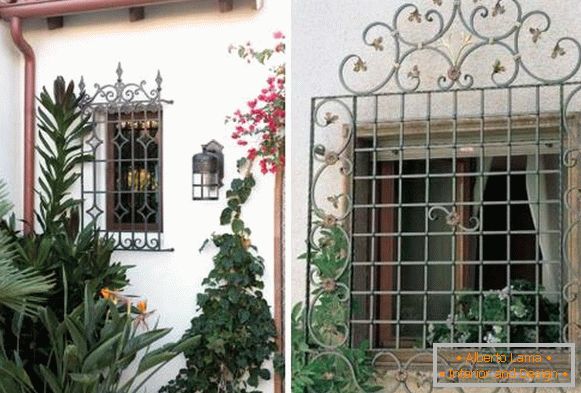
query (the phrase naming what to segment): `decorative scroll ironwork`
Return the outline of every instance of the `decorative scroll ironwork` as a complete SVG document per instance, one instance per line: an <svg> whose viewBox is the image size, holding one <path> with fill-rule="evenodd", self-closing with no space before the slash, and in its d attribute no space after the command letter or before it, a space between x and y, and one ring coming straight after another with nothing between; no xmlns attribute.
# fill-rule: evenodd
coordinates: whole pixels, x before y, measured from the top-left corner
<svg viewBox="0 0 581 393"><path fill-rule="evenodd" d="M567 56L574 59L568 70L561 75L543 76L532 68L529 61L521 51L523 39L529 39L536 45L551 28L551 19L545 11L537 10L525 13L517 0L497 0L492 8L477 3L467 16L462 0L443 0L433 2L438 7L422 12L418 5L407 3L398 8L390 24L383 22L371 23L363 32L363 43L377 52L385 52L391 43L393 55L389 64L382 64L380 70L387 70L387 74L380 77L379 81L370 88L362 89L352 86L346 77L350 71L356 74L370 74L372 70L362 55L352 54L345 57L340 65L339 78L344 88L355 94L369 94L378 92L394 79L398 90L407 92L416 91L421 88L423 75L418 64L406 67L412 55L422 52L429 52L441 58L449 67L436 76L438 90L448 90L454 87L468 89L474 85L475 80L473 75L464 71L465 63L479 50L487 47L498 48L506 52L513 64L511 74L506 66L498 58L490 64L490 82L497 87L507 87L514 83L521 72L538 82L549 84L563 83L576 76L581 66L581 46L578 40L571 37L563 37L557 40L549 55L554 60ZM401 23L405 20L418 26L425 24L436 27L436 31L427 38L415 41L402 32ZM512 12L515 16L511 23L504 24L508 29L497 34L486 33L477 24L488 18L505 17ZM458 49L455 49L451 37L454 26L458 24L464 29L462 41ZM405 68L410 70L405 74L411 81L411 86L406 86L402 79L402 72ZM452 7L450 15L447 19L439 9L448 6ZM386 30L388 35L372 34L381 29ZM436 72L431 65L423 71ZM508 77L500 78L507 73Z"/></svg>
<svg viewBox="0 0 581 393"><path fill-rule="evenodd" d="M94 160L83 167L81 171L83 208L84 212L83 219L94 223L108 237L114 240L116 249L121 250L152 251L162 251L162 234L163 230L162 209L162 176L163 168L162 145L163 105L172 102L161 98L162 78L159 70L155 82L156 88L149 89L145 81L138 83L124 83L123 78L123 70L120 63L116 71L117 79L115 83L106 85L94 84L94 92L87 92L83 77L78 87L85 94L81 103L84 113L92 119L92 131L84 140L84 152L93 156Z"/></svg>
<svg viewBox="0 0 581 393"><path fill-rule="evenodd" d="M173 101L161 99L161 92L163 79L159 70L155 79L156 88L148 89L146 80L138 83L125 83L123 80L123 70L120 62L116 70L117 79L115 83L111 84L101 85L97 83L94 86L95 91L91 94L87 92L84 77L82 77L78 87L87 94L81 103L86 109L90 113L100 110L121 109L127 108L134 111L147 108L156 109L165 103L170 105Z"/></svg>
<svg viewBox="0 0 581 393"><path fill-rule="evenodd" d="M449 210L442 206L432 206L428 211L428 218L431 220L436 220L438 217L436 213L438 211L443 212L445 215L447 225L451 227L456 228L462 231L469 232L473 232L477 231L480 227L480 220L476 217L470 217L469 221L472 223L472 227L467 227L462 224L461 216L454 210Z"/></svg>
<svg viewBox="0 0 581 393"><path fill-rule="evenodd" d="M558 210L558 229L534 232L536 242L543 236L559 239L557 290L541 289L538 277L534 288L536 301L553 305L559 316L532 320L535 341L554 336L559 341L578 340L581 321L576 313L581 285L578 244L581 240L581 199L579 130L581 126L581 83L574 80L581 67L581 44L572 37L561 37L545 56L548 61L570 58L567 70L558 76L545 77L533 70L532 63L521 51L523 39L528 37L533 45L548 39L552 19L542 10L525 11L517 0L495 0L487 7L477 0L473 2L433 0L435 7L451 7L448 19L437 8L423 12L415 4L405 4L398 8L391 24L376 21L363 31L363 42L376 53L387 51L390 42L393 48L393 58L381 80L368 89L356 89L348 80L347 73L351 71L357 76L371 74L372 63L357 54L349 55L340 63L339 80L351 96L315 97L312 102L308 245L307 250L307 302L306 335L314 354L309 359L329 368L321 380L338 382L331 389L344 386L344 391L374 391L370 384L380 384L387 393L403 387L408 392L432 388L431 364L432 352L426 338L437 326L425 314L407 319L401 317L401 294L432 299L439 295L425 285L416 292L403 290L399 270L393 287L361 289L354 269L365 269L373 281L377 272L390 266L403 267L401 255L392 260L377 251L378 242L384 242L383 249L397 253L397 241L401 241L401 223L385 227L385 209L423 208L425 227L413 233L420 245L441 216L449 231L436 234L455 238L486 235L487 229L482 219L483 195L469 202L459 199L458 188L476 193L477 187L461 179L472 176L482 181L499 175L498 169L490 169L483 163L489 154L507 158L506 178L508 183L513 173L540 182L543 176L553 176L561 196L554 200L526 200L531 216L551 205ZM445 158L452 162L444 174L454 180L448 200L405 205L397 194L405 182L436 178L443 173L431 174L428 166L404 173L406 154L428 163ZM459 288L443 291L452 300L451 313L441 324L454 342L462 341L462 324L457 317L460 296L475 296L481 300L492 294L506 303L509 310L532 292L509 283L505 289L494 291ZM361 380L360 363L347 354L361 339L358 334L376 341L383 328L395 325L392 332L382 334L395 345L368 344L372 358L369 362L376 370L375 381ZM511 68L498 59L492 59L489 73L481 68L482 75L472 75L464 69L470 56L487 45L505 50L513 62ZM413 54L422 51L430 52L443 59L449 68L436 75L434 88L426 88L422 82L429 71L420 64L406 65ZM476 141L462 133L459 125L463 119L457 104L469 92L475 93L469 118L476 119ZM510 340L513 331L510 310L505 321L484 321L481 314L474 322L479 341L485 340L486 325L491 325ZM404 18L417 26L430 24L438 28L429 38L416 42L402 33L400 26ZM399 297L393 306L397 317L372 314L357 318L355 309L376 309L381 296ZM485 33L479 24L489 18L505 18L512 14L517 15L507 29L495 35ZM406 322L419 322L422 340L404 346L401 340ZM411 91L425 109L419 117L408 118L406 107ZM449 120L449 140L436 141L435 120ZM465 250L452 240L455 255L449 262L454 282L462 266L456 259ZM377 200L377 194L391 189L378 190L378 180L391 185L396 199ZM465 31L456 49L447 36L457 24ZM420 122L425 140L408 142L406 136ZM559 157L554 167L541 168L540 159L548 155ZM435 99L444 95L450 111L436 112ZM490 128L499 118L504 139L496 139ZM369 259L355 263L357 247L367 248ZM511 169L523 157L537 162L530 167ZM537 250L535 260L536 269L548 269ZM516 138L519 127L528 129L528 139ZM486 103L497 99L496 113L489 113ZM363 193L366 200L360 202L361 181L371 184ZM426 281L429 261L426 255L421 265ZM395 82L395 91L380 93L391 81ZM380 171L377 164L380 160L394 162ZM457 163L462 162L469 168L459 175ZM388 35L374 35L375 29L387 29ZM372 162L364 174L360 161ZM356 331L357 324L364 324L364 333ZM518 116L528 116L528 120L517 123ZM507 255L507 270L512 265L511 256ZM473 4L472 12L466 13L467 3ZM542 123L551 116L555 120L548 125ZM361 217L361 208L373 212ZM509 225L503 235L513 236ZM509 193L504 203L513 206ZM364 221L367 230L356 229ZM389 246L390 236L399 239ZM475 262L484 267L482 257Z"/></svg>

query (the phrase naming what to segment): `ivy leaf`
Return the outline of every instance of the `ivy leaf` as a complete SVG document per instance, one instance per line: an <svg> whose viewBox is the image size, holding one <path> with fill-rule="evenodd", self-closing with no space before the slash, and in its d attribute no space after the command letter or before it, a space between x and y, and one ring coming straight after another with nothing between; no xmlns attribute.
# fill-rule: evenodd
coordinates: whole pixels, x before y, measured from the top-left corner
<svg viewBox="0 0 581 393"><path fill-rule="evenodd" d="M239 208L240 204L239 200L234 198L229 200L228 201L228 207L232 209L232 210L236 210Z"/></svg>
<svg viewBox="0 0 581 393"><path fill-rule="evenodd" d="M233 288L229 291L228 296L228 297L231 303L236 304L238 303L240 299L240 295L238 291L234 288Z"/></svg>
<svg viewBox="0 0 581 393"><path fill-rule="evenodd" d="M249 385L254 387L258 386L258 375L255 373L250 373L249 377L248 378L248 383Z"/></svg>
<svg viewBox="0 0 581 393"><path fill-rule="evenodd" d="M271 376L271 374L269 370L264 368L262 369L260 369L259 374L261 378L265 380L269 380Z"/></svg>
<svg viewBox="0 0 581 393"><path fill-rule="evenodd" d="M240 320L240 322L244 323L245 322L249 319L250 315L250 313L245 309L240 309L238 313L238 316Z"/></svg>
<svg viewBox="0 0 581 393"><path fill-rule="evenodd" d="M256 182L253 176L249 176L245 179L246 187L251 188L255 186L256 184Z"/></svg>
<svg viewBox="0 0 581 393"><path fill-rule="evenodd" d="M208 346L207 344L208 349L213 350L215 353L223 355L225 354L225 343L224 339L220 338L213 338L213 337L208 340Z"/></svg>
<svg viewBox="0 0 581 393"><path fill-rule="evenodd" d="M238 192L243 187L244 183L242 179L234 179L231 184L231 187L234 192Z"/></svg>
<svg viewBox="0 0 581 393"><path fill-rule="evenodd" d="M238 234L244 231L244 223L242 220L238 219L234 219L232 222L232 229L234 233Z"/></svg>
<svg viewBox="0 0 581 393"><path fill-rule="evenodd" d="M220 218L220 224L222 225L226 225L230 223L232 219L232 214L233 212L231 208L225 208L222 212Z"/></svg>
<svg viewBox="0 0 581 393"><path fill-rule="evenodd" d="M243 157L238 160L237 161L237 167L240 172L246 165L248 161L247 159Z"/></svg>

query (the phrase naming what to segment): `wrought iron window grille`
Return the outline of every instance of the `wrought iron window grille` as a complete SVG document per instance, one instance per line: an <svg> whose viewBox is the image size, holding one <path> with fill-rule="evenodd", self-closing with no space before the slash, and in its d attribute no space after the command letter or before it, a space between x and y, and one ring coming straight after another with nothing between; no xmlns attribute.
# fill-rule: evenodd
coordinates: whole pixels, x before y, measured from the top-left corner
<svg viewBox="0 0 581 393"><path fill-rule="evenodd" d="M407 3L398 8L391 22L373 22L362 31L368 55L350 54L339 65L339 81L350 94L312 98L307 267L307 302L306 337L317 358L333 360L345 365L344 373L352 377L354 390L365 391L357 379L356 367L341 349L366 342L382 383L396 388L431 385L431 342L440 328L440 340L451 342L523 339L530 342L578 340L580 322L578 309L581 206L580 154L581 46L574 37L558 38L550 49L538 43L549 41L550 17L542 10L525 11L518 0L482 1L434 0L432 9ZM411 58L428 52L446 64L444 70L412 63ZM489 319L483 314L492 294L505 314ZM490 59L489 70L485 58L477 56L489 47L505 51L506 57ZM534 59L555 62L548 75L535 71ZM407 34L405 23L416 28L429 25L420 41ZM501 20L499 33L491 33L486 23ZM533 57L528 49L544 50L541 57ZM464 30L457 44L452 40L458 30ZM472 57L479 60L477 67L469 68Z"/></svg>
<svg viewBox="0 0 581 393"><path fill-rule="evenodd" d="M81 168L81 193L83 204L83 222L91 222L107 237L114 240L115 249L133 251L174 251L162 248L163 224L163 106L172 102L161 97L163 79L159 71L155 80L155 88L149 89L145 80L138 83L124 83L123 70L120 63L116 71L117 79L115 83L106 85L94 84L94 92L88 92L83 77L78 86L84 94L81 104L84 113L92 119L92 131L83 139L83 153L92 155L93 160Z"/></svg>

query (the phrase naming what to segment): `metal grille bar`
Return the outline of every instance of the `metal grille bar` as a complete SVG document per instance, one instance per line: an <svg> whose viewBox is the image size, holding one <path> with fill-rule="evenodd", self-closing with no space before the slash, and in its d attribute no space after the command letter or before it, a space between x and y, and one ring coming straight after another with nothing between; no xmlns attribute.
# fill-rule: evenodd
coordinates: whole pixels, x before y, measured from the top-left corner
<svg viewBox="0 0 581 393"><path fill-rule="evenodd" d="M393 349L429 349L434 341L448 342L510 340L548 342L564 340L568 324L567 307L561 294L570 273L564 263L567 213L562 196L572 186L567 183L573 169L563 158L572 156L570 136L577 133L578 115L574 112L557 112L561 95L572 95L581 85L569 83L556 86L516 86L509 89L483 88L476 91L478 115L466 114L459 106L472 91L428 92L421 94L376 94L346 98L331 97L313 100L314 130L335 126L341 131L332 138L327 134L313 134L313 163L310 196L313 215L310 228L311 247L309 281L324 289L310 297L310 321L316 320L316 306L329 287L342 292L337 301L346 304L349 315L348 338L351 346L367 345L368 349L381 353ZM322 232L337 229L336 235L348 241L351 249L336 280L316 281L321 267L316 260L321 240L329 237ZM311 325L310 338L320 346L333 346L345 338L337 331L330 344L317 335ZM559 250L557 255L543 255L541 244L544 238L552 238ZM503 310L501 317L490 318L490 299L495 296L503 299L495 305ZM552 227L541 223L544 209L560 217ZM540 182L556 184L556 194L541 192ZM391 243L392 259L382 259L385 252L386 243ZM489 255L494 248L501 250L503 257ZM513 311L524 304L526 316ZM392 217L391 229L385 226L385 216ZM336 175L324 177L338 163ZM391 199L382 194L382 189L391 190ZM550 284L547 272L552 269L555 273ZM408 115L407 104L413 107L414 114ZM442 124L450 124L448 131L442 131ZM489 195L494 188L500 188L500 193ZM417 256L409 255L410 250L419 250ZM387 273L389 284L380 282ZM441 248L440 255L433 253L433 248ZM339 122L339 114L348 121Z"/></svg>
<svg viewBox="0 0 581 393"><path fill-rule="evenodd" d="M560 122L546 123L539 101L531 104L538 110L533 122L528 118L523 132L522 112L514 112L516 94L531 94L539 99L541 87L492 92L497 103L501 100L503 108L486 109L487 90L482 90L479 99L481 126L476 132L462 128L463 114L458 108L458 101L467 95L461 91L428 93L424 98L426 113L422 121L406 119L406 94L386 105L387 111L380 114L378 108L386 97L375 95L367 99L369 123L360 121L354 138L353 209L354 220L352 261L353 279L351 294L355 308L351 323L353 346L366 341L370 349L430 347L433 342L442 341L499 339L491 333L496 329L503 340L509 340L512 333L523 339L541 342L558 340L566 320L562 312L550 318L546 314L546 307L561 309L558 299L562 287L561 260L541 255L539 243L541 236L553 237L559 249L563 232L560 222L557 227L535 226L543 209L550 209L560 216L563 202L559 197L542 197L539 183L550 181L561 184L564 172L560 157L562 150ZM433 136L433 112L441 100L450 103L450 130ZM505 296L498 305L505 311L503 318L493 320L486 318L491 296ZM500 123L494 133L504 135L504 142L487 143L485 129L488 118ZM388 210L385 215L394 217L393 231L378 230L377 210ZM513 302L529 304L528 316L516 317ZM395 193L394 203L386 203L377 192L380 188ZM542 272L551 266L558 270L550 288L545 288L550 280ZM399 127L392 127L384 120L388 111L399 118ZM391 260L382 260L376 255L384 253L380 247L393 247ZM378 167L393 166L394 175L378 175ZM491 249L500 246L504 249L500 259L489 256ZM524 140L513 143L513 128L519 128ZM443 146L449 158L431 156ZM554 167L542 169L541 163L553 157ZM380 280L393 280L385 284L393 290L377 289ZM383 307L391 310L391 317L377 317ZM490 195L490 187L502 187L501 195ZM513 287L520 280L527 280L526 289ZM475 302L470 310L463 309L470 296ZM556 332L547 333L543 326L557 326ZM524 332L536 337L523 337L519 327L531 328ZM535 195L526 184L537 184ZM467 133L471 133L461 145L457 142ZM380 155L380 151L390 151L393 157ZM377 336L378 325L384 326L384 332ZM406 143L409 134L414 138L411 146ZM418 144L418 133L425 139L423 144ZM377 273L380 266L383 270L383 277ZM479 331L472 331L469 326L476 326ZM538 215L534 221L530 211Z"/></svg>

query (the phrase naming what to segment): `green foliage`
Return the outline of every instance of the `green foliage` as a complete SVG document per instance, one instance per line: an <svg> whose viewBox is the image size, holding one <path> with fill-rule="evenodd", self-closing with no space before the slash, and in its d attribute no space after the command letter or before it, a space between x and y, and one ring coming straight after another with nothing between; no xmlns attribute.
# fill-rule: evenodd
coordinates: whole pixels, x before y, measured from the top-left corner
<svg viewBox="0 0 581 393"><path fill-rule="evenodd" d="M40 106L38 112L40 130L38 152L40 159L41 173L38 192L41 208L35 213L41 229L40 233L21 234L14 229L14 223L3 223L2 227L8 232L14 244L13 264L22 273L33 271L42 276L53 278L55 285L46 296L46 305L59 321L83 302L85 285L97 288L123 289L128 283L126 272L129 266L123 266L119 263L112 263L113 243L101 237L92 222L84 228L79 228L79 201L70 196L70 189L79 178L78 166L93 157L81 154L82 137L90 131L89 120L78 105L83 97L75 95L73 82L68 84L60 77L55 80L52 97L44 87L39 99ZM22 358L22 366L32 378L36 391L41 391L44 377L35 376L38 364L48 364L52 346L44 324L37 318L23 319L18 312L4 308L0 313L0 320L11 324L11 330L4 330L4 343L8 353L18 352Z"/></svg>
<svg viewBox="0 0 581 393"><path fill-rule="evenodd" d="M0 393L25 393L34 392L32 383L28 375L22 366L22 362L16 354L15 359L11 360L4 348L0 347Z"/></svg>
<svg viewBox="0 0 581 393"><path fill-rule="evenodd" d="M93 224L79 229L78 211L79 201L71 197L69 191L79 177L76 167L91 158L81 154L81 140L90 128L79 107L81 97L75 97L73 83L67 86L61 77L55 81L53 97L44 89L39 99L40 139L41 175L39 191L40 208L36 215L43 232L22 235L14 230L14 223L3 223L0 233L0 305L8 306L0 316L3 328L0 343L0 393L134 393L141 389L153 374L184 350L192 351L201 339L197 336L150 351L150 346L167 335L170 329L159 329L143 332L139 329L148 315L145 302L133 309L129 298L120 298L114 290L127 286L126 272L128 267L110 261L114 246L111 241L101 238ZM0 184L0 219L10 209L4 198L4 187ZM144 352L132 374L126 372L133 361ZM97 292L102 291L117 302L97 299ZM37 314L39 302L46 297L46 306ZM44 276L53 276L55 286L45 280ZM117 300L123 309L118 309Z"/></svg>
<svg viewBox="0 0 581 393"><path fill-rule="evenodd" d="M89 123L90 117L83 115L80 106L83 95L76 96L74 92L74 83L66 84L62 77L58 77L54 83L52 97L44 87L40 95L39 101L41 105L38 110L39 126L39 145L36 150L42 159L40 167L42 175L39 179L40 191L40 209L37 218L44 233L58 233L65 222L62 218L81 202L70 197L70 189L78 179L80 175L76 170L79 165L92 159L90 155L82 155L82 138L90 132L92 127Z"/></svg>
<svg viewBox="0 0 581 393"><path fill-rule="evenodd" d="M127 285L126 271L132 266L124 266L118 262L112 263L111 259L114 250L112 240L101 237L99 232L90 224L77 233L64 230L51 234L47 233L35 234L17 238L17 248L16 263L22 268L32 268L46 275L57 277L58 286L51 292L48 305L60 315L82 303L84 287L87 283L97 288L121 289ZM64 225L68 225L69 219L63 216Z"/></svg>
<svg viewBox="0 0 581 393"><path fill-rule="evenodd" d="M317 246L311 249L311 265L317 270L320 281L324 284L313 290L313 295L319 295L316 307L312 310L313 316L311 323L311 328L318 338L328 345L333 346L339 345L345 340L344 331L345 324L349 317L347 305L341 300L345 297L344 286L338 286L337 282L348 285L348 269L344 269L347 262L347 250L349 246L344 234L339 227L334 226L320 231L320 237L317 242ZM299 258L306 258L306 253ZM334 279L341 274L340 278Z"/></svg>
<svg viewBox="0 0 581 393"><path fill-rule="evenodd" d="M341 345L336 351L324 351L322 355L308 345L305 334L305 314L302 304L300 303L294 306L291 317L292 333L292 393L299 393L310 392L317 393L338 392L336 393L358 392L362 389L366 392L378 391L382 388L374 384L375 376L371 358L365 349L366 344L362 343L361 348L349 348ZM353 367L353 371L349 365Z"/></svg>
<svg viewBox="0 0 581 393"><path fill-rule="evenodd" d="M84 287L87 282L97 288L107 287L113 289L119 289L127 285L126 271L130 267L125 267L118 263L110 263L114 245L111 240L101 238L93 223L89 223L85 228L79 229L79 201L70 196L70 189L79 178L78 166L93 158L81 153L82 139L91 129L88 117L84 115L79 105L83 95L75 96L73 81L67 85L62 77L55 79L52 96L44 87L39 99L39 146L37 150L40 156L41 175L39 179L40 188L37 192L40 199L40 208L36 215L42 232L21 236L13 230L12 235L16 242L16 251L15 262L21 269L32 268L44 275L53 275L57 280L58 284L49 297L49 305L62 313L82 303Z"/></svg>
<svg viewBox="0 0 581 393"><path fill-rule="evenodd" d="M12 263L14 255L12 240L4 231L0 229L0 307L8 307L18 316L17 320L21 321L24 317L37 315L38 308L44 299L44 295L53 287L51 280L40 275L31 269L19 270ZM32 383L24 368L18 353L8 353L5 349L3 340L0 335L0 393L11 393L30 392L34 389ZM0 219L4 218L9 212L12 206L8 201L4 183L0 180ZM2 330L7 328L0 323Z"/></svg>
<svg viewBox="0 0 581 393"><path fill-rule="evenodd" d="M197 335L201 336L201 345L194 351L186 352L187 366L160 392L173 393L199 392L210 393L235 392L239 393L254 392L261 379L270 379L270 371L263 367L264 362L270 358L276 349L274 339L276 331L269 307L262 293L263 283L261 279L264 270L263 259L256 254L256 248L252 246L249 237L251 232L245 225L241 218L241 207L248 199L255 184L254 178L248 172L243 177L232 181L231 188L227 193L227 206L221 214L220 221L221 225L230 225L232 233L213 235L211 241L219 252L213 257L214 267L203 281L205 291L197 296L199 315L193 318L190 329L184 334L184 340ZM240 160L239 169L248 164L245 160Z"/></svg>
<svg viewBox="0 0 581 393"><path fill-rule="evenodd" d="M122 305L122 311L111 301L100 299L94 302L94 290L87 285L83 303L60 321L51 309L45 309L41 315L41 319L50 339L51 347L51 367L40 365L40 372L45 382L47 391L53 393L137 393L154 373L182 352L195 350L200 341L199 336L191 337L177 344L172 343L150 351L150 345L165 337L172 329L156 329L140 333L140 328L130 310L126 311ZM121 380L121 375L137 357L141 351L145 351L134 369Z"/></svg>
<svg viewBox="0 0 581 393"><path fill-rule="evenodd" d="M458 312L455 318L459 323L455 325L453 341L451 335L451 328L447 325L429 325L428 344L443 342L479 342L479 339L492 343L499 343L508 342L508 315L507 308L510 295L510 321L526 321L531 322L535 321L537 295L511 294L506 287L503 291L490 292L484 295L482 301L482 315L481 320L479 313L480 307L478 295L464 295L459 297L457 307ZM538 326L514 325L510 327L510 342L537 342L536 332ZM542 296L539 296L539 315L541 321L559 321L559 305ZM555 326L542 326L539 330L539 342L559 342L560 334L559 324ZM528 292L532 293L536 291L534 283L524 280L515 280L511 283L510 292ZM484 325L482 329L482 337L479 337L479 325L460 323L464 321L481 321L479 320L500 322L495 325Z"/></svg>
<svg viewBox="0 0 581 393"><path fill-rule="evenodd" d="M2 230L0 230L0 305L10 308L17 313L22 313L31 316L35 314L37 308L43 301L46 294L53 286L52 282L48 279L40 275L31 268L20 270L13 265L13 261L15 254L13 240ZM3 219L11 209L11 205L8 201L5 184L0 180L0 219Z"/></svg>
<svg viewBox="0 0 581 393"><path fill-rule="evenodd" d="M309 258L313 270L317 272L317 280L321 283L313 289L312 296L317 296L317 301L312 305L308 322L309 337L316 337L316 341L334 349L324 350L316 345L314 340L308 341L305 332L307 328L306 316L301 303L294 307L292 314L292 379L293 393L303 393L307 391L317 393L335 392L342 393L364 391L370 392L380 390L375 384L376 379L371 356L366 350L367 344L363 342L359 348L352 348L347 345L345 328L348 324L349 315L348 304L343 300L349 297L345 291L349 284L348 268L347 270L349 244L341 227L320 221L321 229L318 233L315 244L311 246L310 254L301 254L300 259Z"/></svg>
<svg viewBox="0 0 581 393"><path fill-rule="evenodd" d="M311 265L318 269L321 279L332 279L339 273L346 262L347 252L349 246L346 238L341 229L335 225L329 228L321 230L321 236L317 243L317 247L314 247L311 254ZM302 254L300 258L305 259L307 254Z"/></svg>
<svg viewBox="0 0 581 393"><path fill-rule="evenodd" d="M291 358L292 380L292 393L305 393L307 388L313 389L315 385L317 377L317 373L316 366L308 362L308 356L310 349L306 341L304 321L305 313L302 304L298 303L293 308L291 314L291 345L292 351Z"/></svg>

